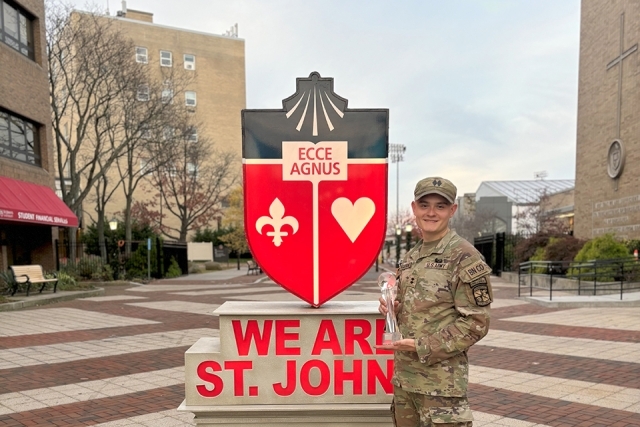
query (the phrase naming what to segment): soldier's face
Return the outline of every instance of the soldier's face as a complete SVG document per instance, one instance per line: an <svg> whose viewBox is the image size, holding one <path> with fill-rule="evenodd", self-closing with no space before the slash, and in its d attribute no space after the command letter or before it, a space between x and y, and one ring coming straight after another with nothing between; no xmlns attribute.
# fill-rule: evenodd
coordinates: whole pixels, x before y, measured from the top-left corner
<svg viewBox="0 0 640 427"><path fill-rule="evenodd" d="M457 205L451 204L442 196L435 194L430 194L424 196L417 201L412 201L412 209L416 219L416 223L422 232L423 240L428 241L437 240L445 235L448 229L448 225L449 221L457 209Z"/></svg>

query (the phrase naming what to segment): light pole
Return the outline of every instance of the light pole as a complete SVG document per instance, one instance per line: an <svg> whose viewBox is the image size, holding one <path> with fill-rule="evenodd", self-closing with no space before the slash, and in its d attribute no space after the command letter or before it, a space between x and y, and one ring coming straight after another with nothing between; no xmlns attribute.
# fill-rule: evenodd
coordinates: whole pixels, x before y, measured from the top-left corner
<svg viewBox="0 0 640 427"><path fill-rule="evenodd" d="M396 232L396 267L400 266L399 265L400 256L401 248L401 237L402 231L399 225L397 225L395 230Z"/></svg>
<svg viewBox="0 0 640 427"><path fill-rule="evenodd" d="M116 246L115 245L115 232L117 229L118 225L118 221L114 216L108 223L111 231L112 245Z"/></svg>
<svg viewBox="0 0 640 427"><path fill-rule="evenodd" d="M413 228L411 224L407 224L405 227L405 230L407 234L406 237L406 250L408 253L411 248L411 236L412 228Z"/></svg>
<svg viewBox="0 0 640 427"><path fill-rule="evenodd" d="M118 221L114 216L109 222L109 227L112 232L112 238L115 242L115 232L117 229L118 225Z"/></svg>
<svg viewBox="0 0 640 427"><path fill-rule="evenodd" d="M403 161L403 155L406 150L406 146L399 144L389 144L389 158L392 163L397 163L397 177L396 182L397 186L396 193L396 223L399 227L399 162Z"/></svg>

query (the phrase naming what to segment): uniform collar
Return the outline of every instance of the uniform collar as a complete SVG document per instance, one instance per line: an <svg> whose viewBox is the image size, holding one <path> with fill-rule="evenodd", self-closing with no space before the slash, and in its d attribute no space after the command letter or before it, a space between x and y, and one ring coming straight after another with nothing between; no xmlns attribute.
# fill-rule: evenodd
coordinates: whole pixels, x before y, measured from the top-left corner
<svg viewBox="0 0 640 427"><path fill-rule="evenodd" d="M432 250L428 251L422 251L422 243L420 246L420 250L416 252L416 256L414 259L425 257L434 254L442 254L445 250L453 238L453 237L457 235L454 230L450 229L440 241Z"/></svg>

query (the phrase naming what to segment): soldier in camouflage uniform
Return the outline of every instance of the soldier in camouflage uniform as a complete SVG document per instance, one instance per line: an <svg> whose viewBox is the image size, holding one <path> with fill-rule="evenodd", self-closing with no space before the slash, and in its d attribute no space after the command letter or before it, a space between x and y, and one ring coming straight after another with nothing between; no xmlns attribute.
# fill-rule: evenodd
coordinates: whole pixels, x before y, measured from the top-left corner
<svg viewBox="0 0 640 427"><path fill-rule="evenodd" d="M423 238L402 260L398 269L398 295L395 304L398 323L403 339L384 347L395 351L394 396L392 411L395 427L471 427L473 418L467 401L468 367L467 349L487 334L489 326L489 307L492 301L490 269L476 249L447 226L457 207L455 201L457 188L449 181L438 176L420 180L415 188L412 209ZM381 297L379 311L386 316L387 306Z"/></svg>

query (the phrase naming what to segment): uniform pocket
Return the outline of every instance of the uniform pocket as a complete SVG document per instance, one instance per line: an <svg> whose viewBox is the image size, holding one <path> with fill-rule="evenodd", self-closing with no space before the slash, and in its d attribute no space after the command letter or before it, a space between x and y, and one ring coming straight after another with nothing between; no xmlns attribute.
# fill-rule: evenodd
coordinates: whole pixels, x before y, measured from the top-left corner
<svg viewBox="0 0 640 427"><path fill-rule="evenodd" d="M465 406L445 407L433 407L429 408L430 415L432 423L440 427L467 426L474 420L469 406Z"/></svg>

